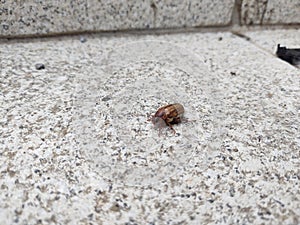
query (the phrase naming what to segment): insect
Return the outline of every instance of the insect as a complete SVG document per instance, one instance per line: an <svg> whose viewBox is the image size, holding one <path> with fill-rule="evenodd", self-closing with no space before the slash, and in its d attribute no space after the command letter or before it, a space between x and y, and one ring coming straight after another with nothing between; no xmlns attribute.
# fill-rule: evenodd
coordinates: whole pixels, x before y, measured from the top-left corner
<svg viewBox="0 0 300 225"><path fill-rule="evenodd" d="M170 104L162 107L158 109L156 113L147 120L149 121L151 120L154 125L159 128L159 131L161 131L161 128L167 125L168 126L169 126L175 135L176 132L172 125L180 123L182 120L182 119L184 112L184 108L181 104L177 103L173 104Z"/></svg>

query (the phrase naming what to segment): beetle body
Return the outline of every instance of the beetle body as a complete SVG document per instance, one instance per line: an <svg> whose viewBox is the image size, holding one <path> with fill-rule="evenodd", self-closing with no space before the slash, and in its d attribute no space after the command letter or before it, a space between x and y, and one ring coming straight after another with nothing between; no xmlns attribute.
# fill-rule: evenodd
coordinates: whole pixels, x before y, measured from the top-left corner
<svg viewBox="0 0 300 225"><path fill-rule="evenodd" d="M172 125L180 123L184 113L184 108L181 104L177 103L173 104L170 104L162 107L158 109L156 113L150 119L154 125L158 126L159 130L160 129L165 125L169 126L172 130L175 134L176 133Z"/></svg>

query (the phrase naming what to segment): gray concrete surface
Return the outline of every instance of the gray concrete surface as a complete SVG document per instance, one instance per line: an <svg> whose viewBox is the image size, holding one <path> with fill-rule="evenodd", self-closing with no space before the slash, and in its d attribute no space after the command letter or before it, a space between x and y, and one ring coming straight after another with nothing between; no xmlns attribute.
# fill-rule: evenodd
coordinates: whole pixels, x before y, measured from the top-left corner
<svg viewBox="0 0 300 225"><path fill-rule="evenodd" d="M276 58L270 49L277 43L276 37L280 37L280 42L299 47L297 40L289 37L300 35L299 30L277 30L272 31L244 33L251 37L250 41L228 32L212 33L190 33L167 35L119 35L114 37L86 36L87 41L81 44L79 36L43 39L4 41L0 44L1 74L0 93L0 177L0 224L209 224L299 224L300 212L299 188L300 144L299 127L300 70ZM174 126L178 134L174 135L167 128L162 130L162 136L147 119L161 106L171 102L180 102L186 109L185 117L191 121ZM43 63L46 69L38 70L34 67L38 63Z"/></svg>

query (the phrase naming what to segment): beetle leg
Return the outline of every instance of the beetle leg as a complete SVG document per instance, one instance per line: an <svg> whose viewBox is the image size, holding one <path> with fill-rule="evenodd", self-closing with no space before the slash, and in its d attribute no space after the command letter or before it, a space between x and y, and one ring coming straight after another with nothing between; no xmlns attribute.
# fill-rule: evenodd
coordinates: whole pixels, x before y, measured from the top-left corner
<svg viewBox="0 0 300 225"><path fill-rule="evenodd" d="M170 125L171 131L172 129L174 136L176 133L175 129L171 126Z"/></svg>
<svg viewBox="0 0 300 225"><path fill-rule="evenodd" d="M169 126L175 136L176 132L171 123L167 122L166 121L167 126Z"/></svg>

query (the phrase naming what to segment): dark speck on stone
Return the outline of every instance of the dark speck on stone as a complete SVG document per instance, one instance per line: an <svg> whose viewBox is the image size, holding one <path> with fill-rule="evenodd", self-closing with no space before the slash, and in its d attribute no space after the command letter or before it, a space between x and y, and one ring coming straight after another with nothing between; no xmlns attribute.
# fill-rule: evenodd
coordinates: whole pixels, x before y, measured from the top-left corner
<svg viewBox="0 0 300 225"><path fill-rule="evenodd" d="M2 26L4 30L8 30L9 28L9 26L4 24L3 26L2 24Z"/></svg>
<svg viewBox="0 0 300 225"><path fill-rule="evenodd" d="M36 69L39 70L45 69L45 65L41 63L37 63L35 66Z"/></svg>
<svg viewBox="0 0 300 225"><path fill-rule="evenodd" d="M102 98L102 101L107 101L111 99L111 97L110 96L106 96Z"/></svg>
<svg viewBox="0 0 300 225"><path fill-rule="evenodd" d="M84 37L80 37L80 42L82 43L84 43L88 40Z"/></svg>

